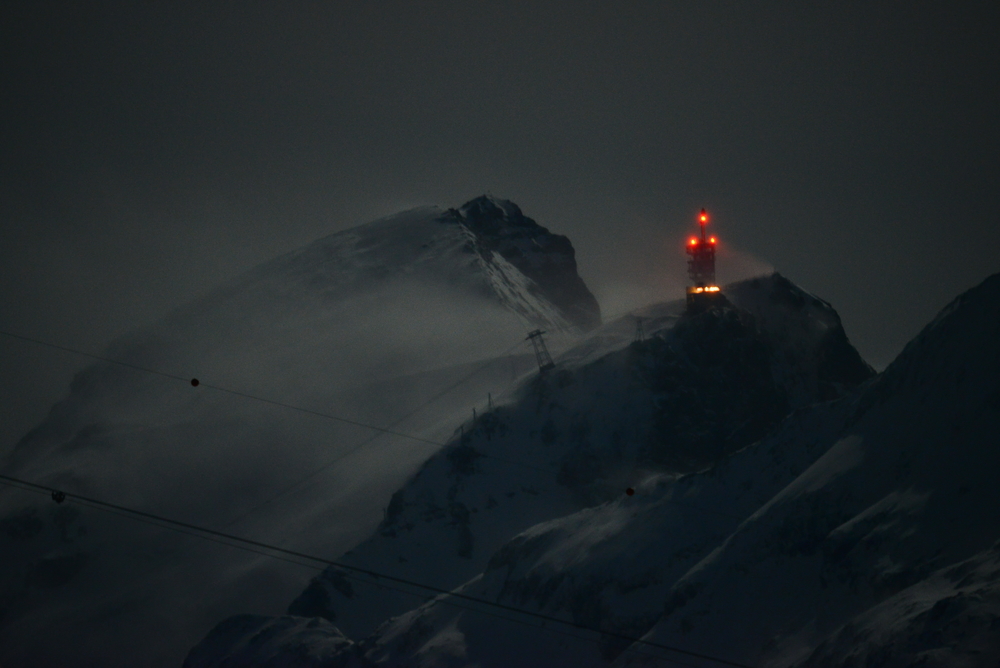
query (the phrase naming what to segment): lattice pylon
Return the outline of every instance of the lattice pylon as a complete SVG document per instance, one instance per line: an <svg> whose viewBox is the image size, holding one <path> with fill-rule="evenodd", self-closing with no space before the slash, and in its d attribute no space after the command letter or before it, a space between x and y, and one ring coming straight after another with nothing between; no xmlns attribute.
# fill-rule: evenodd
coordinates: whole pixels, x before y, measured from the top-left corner
<svg viewBox="0 0 1000 668"><path fill-rule="evenodd" d="M540 328L528 333L527 339L532 341L540 373L548 370L554 367L555 365L547 349L543 336L544 333Z"/></svg>

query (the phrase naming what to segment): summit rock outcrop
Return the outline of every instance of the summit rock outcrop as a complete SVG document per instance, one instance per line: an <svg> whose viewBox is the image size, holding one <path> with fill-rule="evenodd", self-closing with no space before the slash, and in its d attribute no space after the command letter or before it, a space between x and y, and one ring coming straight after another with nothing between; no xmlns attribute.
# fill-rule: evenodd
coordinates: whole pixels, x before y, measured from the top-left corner
<svg viewBox="0 0 1000 668"><path fill-rule="evenodd" d="M519 207L512 202L484 195L470 201L457 209L451 209L441 218L459 223L475 234L475 248L487 263L498 256L512 265L534 283L530 290L541 294L558 307L570 323L583 330L589 330L601 324L600 306L578 273L573 245L566 236L553 234L522 213Z"/></svg>

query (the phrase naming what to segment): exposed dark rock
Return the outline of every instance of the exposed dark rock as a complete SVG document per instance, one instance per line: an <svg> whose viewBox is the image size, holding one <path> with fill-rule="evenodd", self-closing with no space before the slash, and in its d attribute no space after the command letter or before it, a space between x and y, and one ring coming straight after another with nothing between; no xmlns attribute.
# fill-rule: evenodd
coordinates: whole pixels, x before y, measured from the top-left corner
<svg viewBox="0 0 1000 668"><path fill-rule="evenodd" d="M312 579L307 587L289 606L288 615L307 617L321 617L332 622L336 621L337 615L333 608L332 595L334 591L349 599L354 597L354 591L351 583L342 570L338 568L330 567Z"/></svg>
<svg viewBox="0 0 1000 668"><path fill-rule="evenodd" d="M571 323L587 331L601 324L600 306L577 272L574 247L566 236L553 234L522 213L518 206L512 202L485 195L469 201L458 209L451 209L441 218L446 221L460 222L476 236L476 250L481 253L496 252L534 282L551 302L561 309Z"/></svg>
<svg viewBox="0 0 1000 668"><path fill-rule="evenodd" d="M453 470L456 475L472 475L475 471L475 460L483 455L470 445L461 444L447 451L446 456L453 466Z"/></svg>
<svg viewBox="0 0 1000 668"><path fill-rule="evenodd" d="M753 317L747 312L724 306L681 320L667 338L655 338L633 349L635 371L654 393L657 410L642 457L648 464L682 470L698 468L759 439L787 414L789 405L783 389L775 382L772 372L774 349L757 329Z"/></svg>

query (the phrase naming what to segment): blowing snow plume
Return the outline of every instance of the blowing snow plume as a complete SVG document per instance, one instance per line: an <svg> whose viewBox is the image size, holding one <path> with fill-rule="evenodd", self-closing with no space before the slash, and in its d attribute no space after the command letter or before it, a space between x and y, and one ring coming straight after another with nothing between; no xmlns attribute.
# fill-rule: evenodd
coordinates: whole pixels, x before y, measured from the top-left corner
<svg viewBox="0 0 1000 668"><path fill-rule="evenodd" d="M386 426L432 441L444 441L463 415L533 367L524 333L535 326L581 332L601 322L597 303L578 276L571 242L540 227L510 202L482 196L457 209L418 208L330 236L260 266L212 294L113 344L105 355L120 362L200 381L199 385L100 362L77 375L66 398L2 460L4 474L181 520L322 554L342 552L373 530L394 490L437 446L386 434L213 389L224 388L356 422ZM281 610L312 572L72 504L59 505L20 490L0 489L0 545L5 567L0 576L0 665L179 665L185 651L220 618L239 610ZM438 394L466 378L451 394Z"/></svg>

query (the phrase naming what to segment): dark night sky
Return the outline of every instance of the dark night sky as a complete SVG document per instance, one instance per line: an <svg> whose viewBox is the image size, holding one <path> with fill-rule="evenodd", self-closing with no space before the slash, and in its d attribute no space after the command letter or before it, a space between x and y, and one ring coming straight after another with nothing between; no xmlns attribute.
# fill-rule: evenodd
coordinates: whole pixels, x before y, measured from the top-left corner
<svg viewBox="0 0 1000 668"><path fill-rule="evenodd" d="M850 336L868 360L881 368L954 296L1000 268L999 181L1000 60L995 2L574 2L451 2L205 3L5 3L0 22L3 80L0 328L98 352L109 342L264 260L333 232L418 204L455 206L486 191L516 201L528 215L574 241L582 274L610 313L645 299L679 298L683 240L699 207L709 208L723 243L761 266L771 265L838 308ZM83 360L5 339L0 344L4 422L16 432L37 423Z"/></svg>

